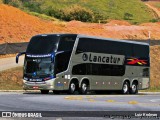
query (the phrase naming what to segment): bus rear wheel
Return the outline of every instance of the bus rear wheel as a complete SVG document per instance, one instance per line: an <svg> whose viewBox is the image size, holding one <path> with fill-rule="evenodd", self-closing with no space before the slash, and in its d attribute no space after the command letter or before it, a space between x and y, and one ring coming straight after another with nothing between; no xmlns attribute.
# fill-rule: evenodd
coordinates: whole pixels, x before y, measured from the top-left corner
<svg viewBox="0 0 160 120"><path fill-rule="evenodd" d="M41 94L48 94L49 92L49 90L41 90Z"/></svg>
<svg viewBox="0 0 160 120"><path fill-rule="evenodd" d="M138 92L138 86L136 82L133 82L131 87L130 90L130 94L137 94Z"/></svg>
<svg viewBox="0 0 160 120"><path fill-rule="evenodd" d="M85 81L84 80L81 84L81 86L79 92L81 94L87 94L88 88L89 88L89 84Z"/></svg>
<svg viewBox="0 0 160 120"><path fill-rule="evenodd" d="M122 89L122 94L128 94L129 92L129 84L126 80L126 82L124 82Z"/></svg>

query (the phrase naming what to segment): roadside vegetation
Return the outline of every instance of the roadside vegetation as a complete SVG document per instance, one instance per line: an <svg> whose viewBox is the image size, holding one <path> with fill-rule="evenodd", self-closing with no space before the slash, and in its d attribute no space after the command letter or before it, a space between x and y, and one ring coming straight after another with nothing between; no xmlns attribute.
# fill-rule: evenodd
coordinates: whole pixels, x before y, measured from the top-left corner
<svg viewBox="0 0 160 120"><path fill-rule="evenodd" d="M45 14L41 14L36 12L30 12L28 11L27 13L34 16L38 17L44 20L56 21L60 21L59 20L53 17L49 16Z"/></svg>
<svg viewBox="0 0 160 120"><path fill-rule="evenodd" d="M102 22L106 23L108 20L113 19L122 20L126 20L133 24L137 24L146 22L153 21L154 17L153 13L144 3L139 0L93 0L95 1L89 0L1 0L1 2L17 7L25 11L32 12L37 16L37 12L40 17L42 16L40 14L44 14L48 16L56 18L61 20L66 21L76 20L84 22Z"/></svg>
<svg viewBox="0 0 160 120"><path fill-rule="evenodd" d="M22 90L22 82L23 70L22 72L23 68L21 67L16 67L18 68L14 68L0 72L0 90Z"/></svg>

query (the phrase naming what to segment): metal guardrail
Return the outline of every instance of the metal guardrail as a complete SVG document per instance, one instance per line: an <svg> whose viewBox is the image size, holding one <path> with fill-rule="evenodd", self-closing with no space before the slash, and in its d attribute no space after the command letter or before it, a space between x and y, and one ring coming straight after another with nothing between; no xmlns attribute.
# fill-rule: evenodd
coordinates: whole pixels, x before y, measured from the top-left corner
<svg viewBox="0 0 160 120"><path fill-rule="evenodd" d="M11 54L13 54L21 52L26 51L26 50L28 43L29 42L24 42L22 43L8 43L0 44L0 55Z"/></svg>

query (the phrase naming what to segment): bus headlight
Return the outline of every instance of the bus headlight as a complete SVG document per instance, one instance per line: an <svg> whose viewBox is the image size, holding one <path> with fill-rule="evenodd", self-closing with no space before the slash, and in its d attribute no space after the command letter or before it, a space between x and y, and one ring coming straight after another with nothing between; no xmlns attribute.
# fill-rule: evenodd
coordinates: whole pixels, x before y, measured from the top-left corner
<svg viewBox="0 0 160 120"><path fill-rule="evenodd" d="M24 77L23 79L27 81L28 81L28 78Z"/></svg>
<svg viewBox="0 0 160 120"><path fill-rule="evenodd" d="M53 76L51 77L44 78L44 82L45 81L55 78Z"/></svg>

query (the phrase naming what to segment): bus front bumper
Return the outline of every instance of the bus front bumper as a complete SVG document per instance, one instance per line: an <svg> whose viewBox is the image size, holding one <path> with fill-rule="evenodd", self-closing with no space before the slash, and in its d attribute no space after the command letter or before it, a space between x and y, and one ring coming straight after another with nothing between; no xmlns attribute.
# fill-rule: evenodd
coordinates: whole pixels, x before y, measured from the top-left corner
<svg viewBox="0 0 160 120"><path fill-rule="evenodd" d="M68 88L68 81L61 80L57 78L54 78L46 81L38 82L31 82L24 80L23 81L23 89L26 90L67 90Z"/></svg>
<svg viewBox="0 0 160 120"><path fill-rule="evenodd" d="M51 80L39 82L31 82L24 80L23 81L23 89L26 90L54 90L54 79L51 79Z"/></svg>

